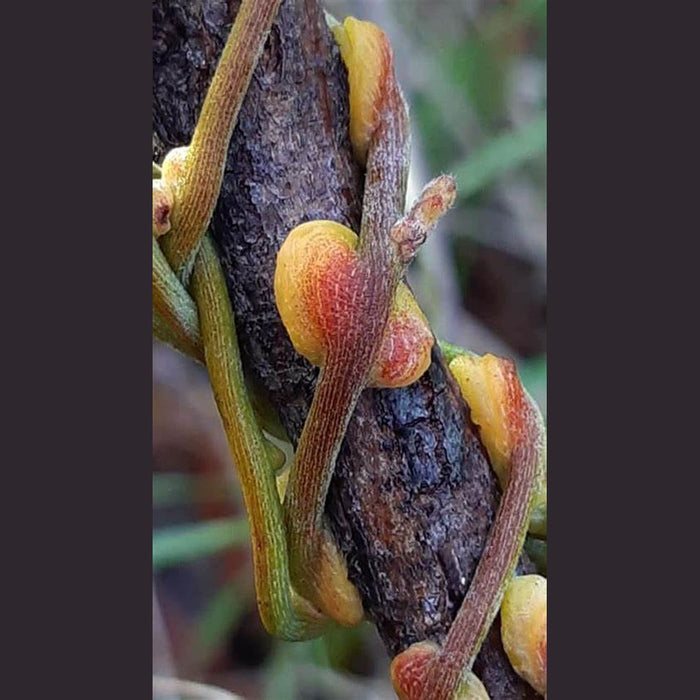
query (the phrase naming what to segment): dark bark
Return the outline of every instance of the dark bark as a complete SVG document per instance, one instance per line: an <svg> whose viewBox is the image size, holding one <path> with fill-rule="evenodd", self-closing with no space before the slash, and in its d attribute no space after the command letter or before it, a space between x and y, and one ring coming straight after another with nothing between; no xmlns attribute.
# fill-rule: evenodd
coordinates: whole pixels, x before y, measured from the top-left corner
<svg viewBox="0 0 700 700"><path fill-rule="evenodd" d="M341 450L327 503L328 522L347 559L351 580L359 587L367 614L374 620L391 656L421 639L443 640L473 575L495 514L500 492L466 407L437 349L431 367L420 381L403 390L366 390L360 399ZM227 276L246 371L275 408L293 443L297 443L313 394L317 371L295 353L277 313L272 291L276 252L289 231L298 224L312 219L333 219L359 231L363 177L354 162L348 136L347 77L316 0L285 0L250 86L231 142L222 192L211 226ZM237 7L220 0L156 0L153 7L154 121L154 157L161 158L165 150L188 142L205 92ZM535 697L535 693L509 668L495 624L474 667L493 699Z"/></svg>

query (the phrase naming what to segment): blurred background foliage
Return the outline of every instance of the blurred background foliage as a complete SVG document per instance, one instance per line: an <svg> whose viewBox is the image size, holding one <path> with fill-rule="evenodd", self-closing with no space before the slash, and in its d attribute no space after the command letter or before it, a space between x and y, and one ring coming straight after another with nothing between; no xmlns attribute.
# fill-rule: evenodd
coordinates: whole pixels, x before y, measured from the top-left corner
<svg viewBox="0 0 700 700"><path fill-rule="evenodd" d="M325 0L324 7L339 19L351 15L376 22L387 32L395 50L397 74L411 109L413 150L408 199L413 199L421 185L440 172L454 173L458 183L459 203L424 247L408 277L438 336L481 353L490 352L515 358L524 383L546 413L546 0ZM291 644L269 638L257 617L245 512L221 425L203 369L156 342L153 349L153 632L154 673L208 682L250 699L303 698L393 698L387 675L389 661L373 627L367 623L352 631L338 630L312 642Z"/></svg>

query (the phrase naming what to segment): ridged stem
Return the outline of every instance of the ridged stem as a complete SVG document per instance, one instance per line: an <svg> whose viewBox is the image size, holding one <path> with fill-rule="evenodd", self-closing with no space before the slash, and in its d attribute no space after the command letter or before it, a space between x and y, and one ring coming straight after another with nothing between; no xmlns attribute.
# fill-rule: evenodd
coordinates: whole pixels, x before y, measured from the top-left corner
<svg viewBox="0 0 700 700"><path fill-rule="evenodd" d="M281 506L272 465L265 447L265 440L255 418L245 385L232 311L225 280L216 251L209 238L205 236L195 261L191 289L198 308L205 359L218 409L222 419L233 461L237 468L250 524L258 606L263 623L270 634L289 640L297 640L318 636L327 621L291 589L288 563L288 553Z"/></svg>
<svg viewBox="0 0 700 700"><path fill-rule="evenodd" d="M204 363L204 357L199 328L199 321L196 306L188 293L171 269L156 239L152 238L152 261L154 328L157 337L164 340L195 360Z"/></svg>
<svg viewBox="0 0 700 700"><path fill-rule="evenodd" d="M166 344L186 356L196 361L200 361L194 354L194 348L189 345L183 345L180 339L174 334L165 320L154 310L152 316L152 327L153 337L161 342Z"/></svg>
<svg viewBox="0 0 700 700"><path fill-rule="evenodd" d="M292 578L300 593L318 605L324 584L318 560L321 543L322 516L328 488L345 431L361 392L366 384L381 342L395 292L403 270L397 255L397 249L388 236L391 229L403 210L408 164L408 120L405 106L392 75L384 103L383 116L369 150L359 246L358 274L365 281L359 295L366 308L357 310L348 333L342 334L327 352L326 364L321 372L292 466L284 504L290 548Z"/></svg>
<svg viewBox="0 0 700 700"><path fill-rule="evenodd" d="M425 683L421 696L435 700L452 700L464 672L470 670L499 609L505 589L514 572L525 539L535 491L539 458L537 446L531 439L531 431L538 429L533 410L528 407L528 417L522 438L514 448L508 484L503 495L490 533L473 579L442 647L427 666Z"/></svg>
<svg viewBox="0 0 700 700"><path fill-rule="evenodd" d="M204 101L188 152L184 176L177 186L176 201L172 216L172 229L164 241L164 250L172 268L181 279L187 278L195 252L212 216L219 194L230 140L242 102L280 4L280 0L243 0L228 38Z"/></svg>
<svg viewBox="0 0 700 700"><path fill-rule="evenodd" d="M318 564L319 551L325 540L321 535L323 510L330 481L345 432L360 395L366 385L381 343L398 285L407 267L437 220L454 202L455 183L449 176L442 176L429 184L409 212L402 218L409 162L408 112L392 70L386 71L379 110L381 115L370 141L367 160L356 277L361 282L356 296L357 305L345 331L334 338L327 350L326 358L295 456L285 501L285 521L289 534L292 578L301 593L318 605L322 588L328 583L320 578L323 570Z"/></svg>

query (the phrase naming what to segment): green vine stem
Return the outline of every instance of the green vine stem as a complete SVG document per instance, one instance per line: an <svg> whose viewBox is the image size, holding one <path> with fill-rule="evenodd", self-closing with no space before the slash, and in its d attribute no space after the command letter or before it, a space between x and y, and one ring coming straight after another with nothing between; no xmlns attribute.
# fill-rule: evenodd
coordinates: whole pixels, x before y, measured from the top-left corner
<svg viewBox="0 0 700 700"><path fill-rule="evenodd" d="M204 355L200 333L197 308L191 296L171 270L157 242L153 238L153 333L155 337L197 362L204 364ZM273 410L265 400L256 393L254 387L248 385L248 391L258 423L263 429L283 442L288 442L288 438ZM269 442L268 451L277 467L282 468L283 462L278 449Z"/></svg>
<svg viewBox="0 0 700 700"><path fill-rule="evenodd" d="M158 335L163 332L161 323L167 328L165 340L199 362L204 362L204 357L199 328L199 321L196 307L192 299L171 269L156 239L152 237L152 274L153 282L152 286L154 319L158 318Z"/></svg>
<svg viewBox="0 0 700 700"><path fill-rule="evenodd" d="M536 482L538 458L537 449L532 443L531 430L537 429L534 417L530 422L530 429L525 429L521 441L515 446L509 480L483 553L470 586L443 645L429 664L426 676L427 681L423 689L424 697L436 700L452 700L464 672L470 670L484 639L498 612L505 589L513 574L525 539Z"/></svg>
<svg viewBox="0 0 700 700"><path fill-rule="evenodd" d="M284 639L296 640L314 637L322 632L328 621L295 593L290 584L287 544L284 534L282 511L273 469L265 445L266 441L256 421L246 390L232 312L225 280L213 243L205 236L195 261L191 285L192 293L198 308L205 359L218 409L222 419L234 463L237 467L249 519L256 579L256 590L261 618L269 633Z"/></svg>
<svg viewBox="0 0 700 700"><path fill-rule="evenodd" d="M177 183L176 200L172 216L172 231L164 238L164 250L172 268L181 279L187 278L198 245L208 226L219 195L228 148L239 110L258 60L279 7L281 0L243 0L221 56L205 99L187 154L186 168L181 181Z"/></svg>
<svg viewBox="0 0 700 700"><path fill-rule="evenodd" d="M158 340L168 345L179 352L195 361L198 361L194 354L195 350L191 344L183 345L180 339L171 329L167 322L154 310L152 316L152 322L153 336Z"/></svg>

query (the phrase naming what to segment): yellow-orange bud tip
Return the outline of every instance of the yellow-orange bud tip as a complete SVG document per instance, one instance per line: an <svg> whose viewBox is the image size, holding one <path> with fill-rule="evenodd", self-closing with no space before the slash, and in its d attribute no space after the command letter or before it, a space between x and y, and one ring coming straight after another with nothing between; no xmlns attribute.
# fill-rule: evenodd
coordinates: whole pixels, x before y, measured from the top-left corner
<svg viewBox="0 0 700 700"><path fill-rule="evenodd" d="M365 165L370 141L379 121L381 106L388 80L393 72L393 55L390 43L385 33L375 24L349 17L341 25L337 24L331 27L347 69L350 92L350 136L357 160Z"/></svg>
<svg viewBox="0 0 700 700"><path fill-rule="evenodd" d="M514 578L506 589L501 608L501 632L504 649L515 671L531 685L539 693L545 695L547 687L546 679L547 667L547 579L534 574Z"/></svg>
<svg viewBox="0 0 700 700"><path fill-rule="evenodd" d="M353 627L359 624L364 618L364 612L358 589L349 581L347 566L345 559L338 550L328 531L324 529L321 534L320 551L321 555L319 559L320 574L317 580L322 581L318 592L318 604L324 612L341 626Z"/></svg>

